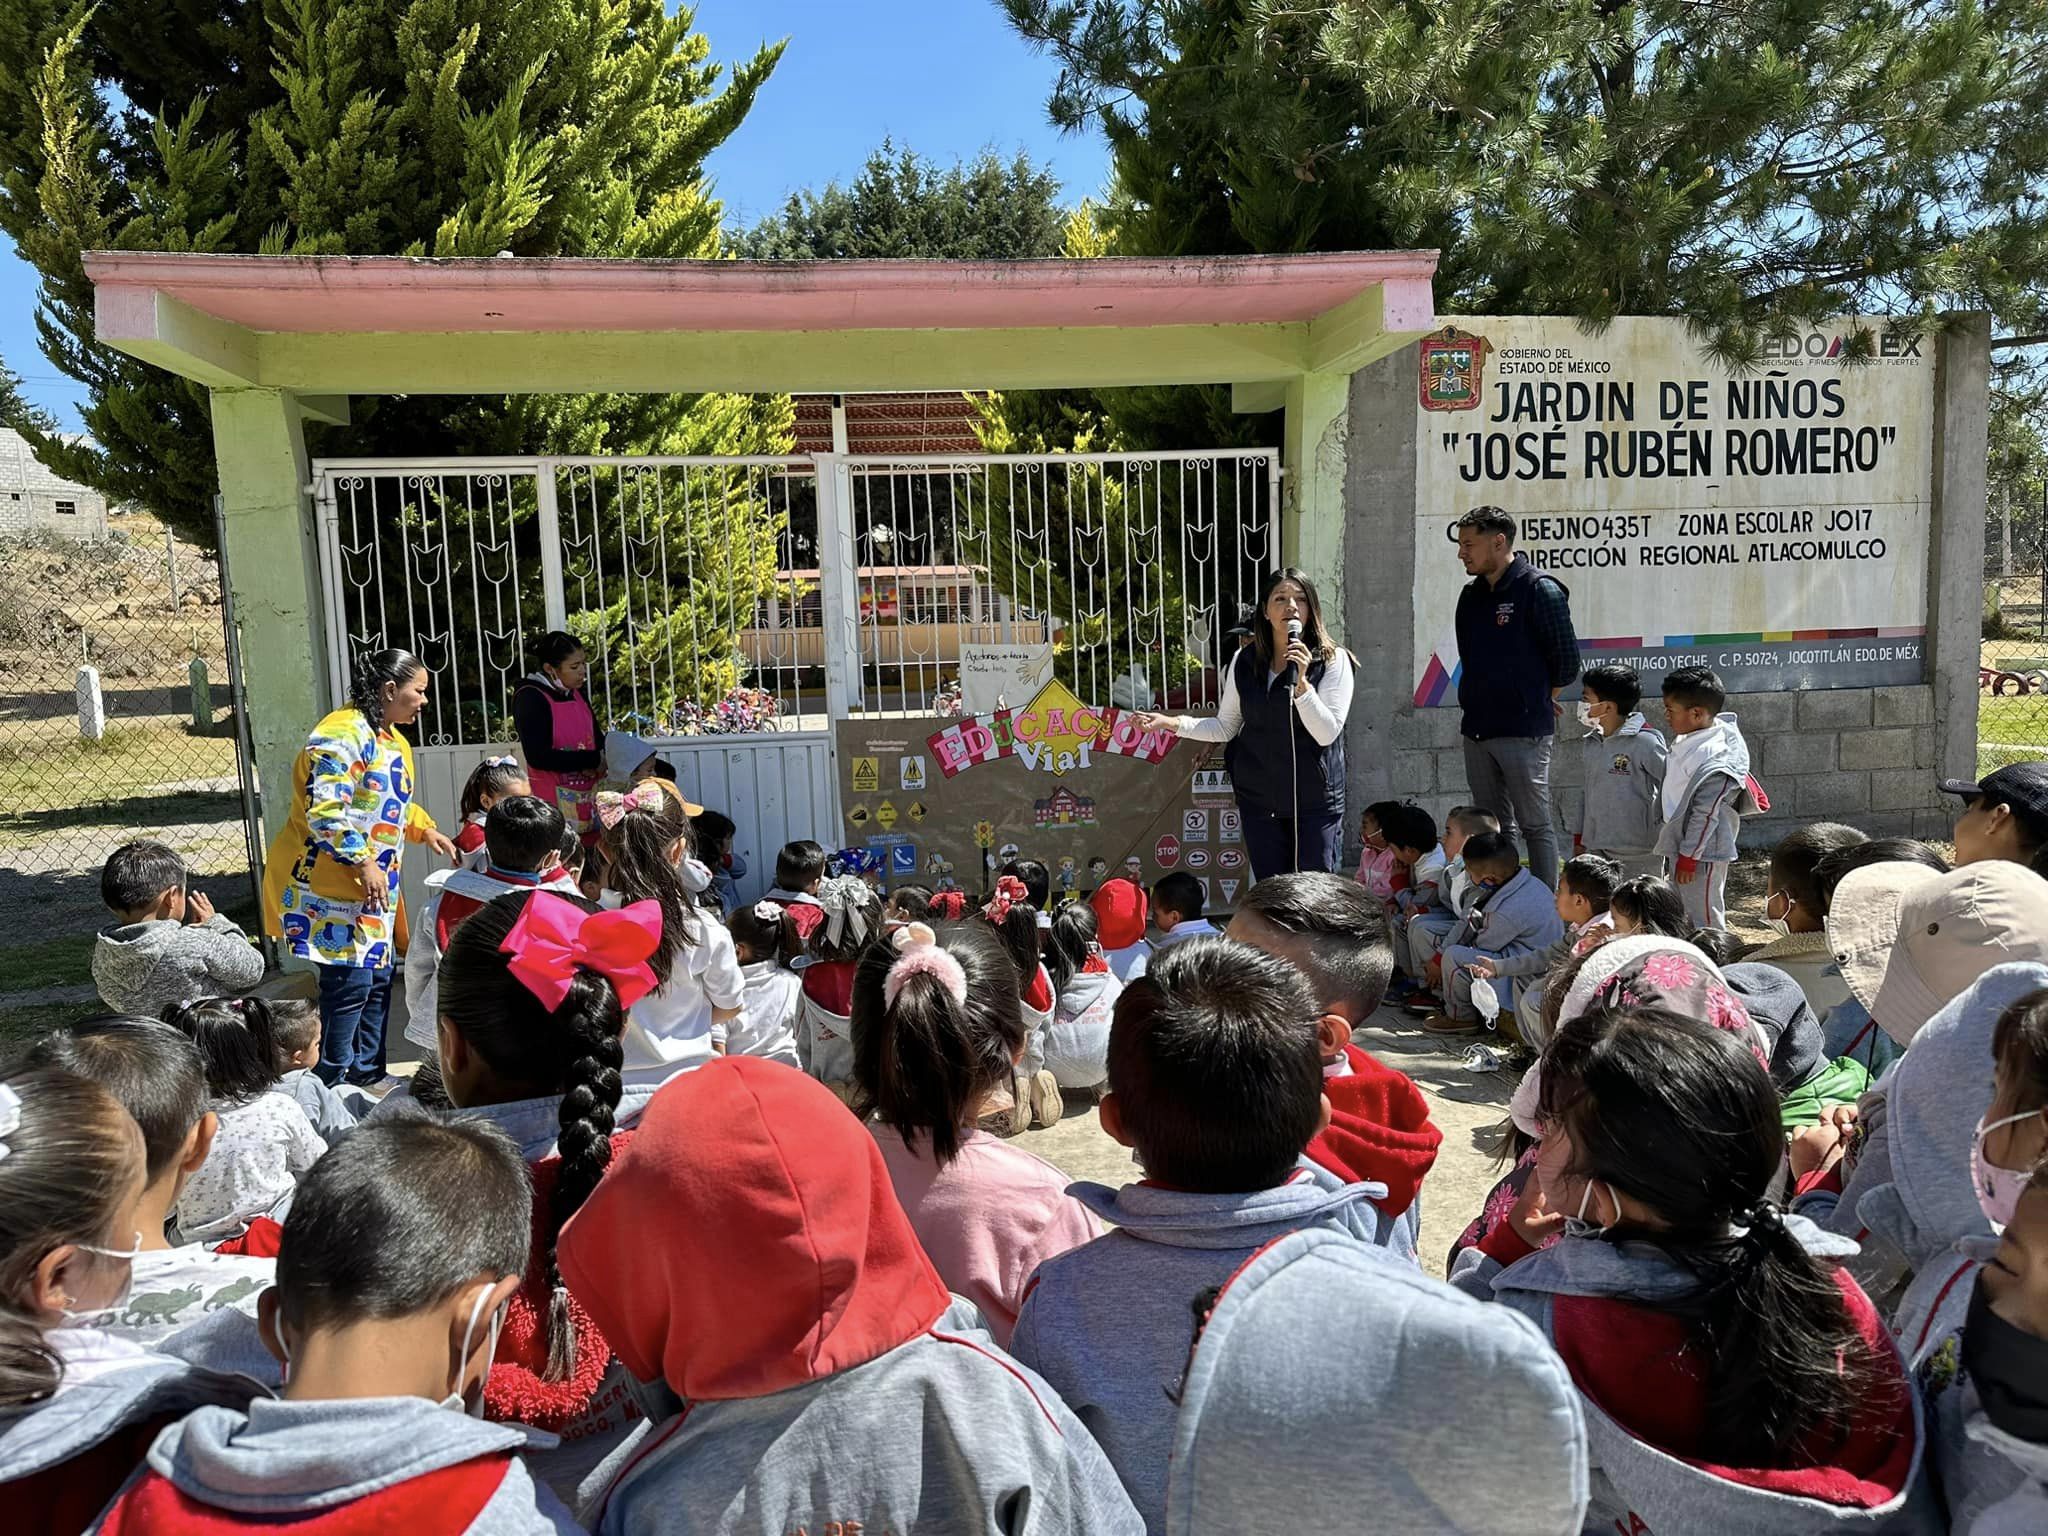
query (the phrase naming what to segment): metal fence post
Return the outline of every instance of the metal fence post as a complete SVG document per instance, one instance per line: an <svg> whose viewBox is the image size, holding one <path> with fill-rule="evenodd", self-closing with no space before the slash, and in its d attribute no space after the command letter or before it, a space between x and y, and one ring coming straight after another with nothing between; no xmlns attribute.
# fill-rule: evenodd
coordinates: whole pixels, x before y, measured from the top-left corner
<svg viewBox="0 0 2048 1536"><path fill-rule="evenodd" d="M216 492L213 502L216 542L216 569L221 597L225 663L230 694L245 841L252 896L260 913L262 908L266 846L244 680L227 548L223 498ZM278 942L263 929L259 919L260 942L270 969L281 964Z"/></svg>
<svg viewBox="0 0 2048 1536"><path fill-rule="evenodd" d="M836 454L815 455L818 519L818 550L820 581L820 608L828 722L847 718L863 701L858 626L859 606L857 566L850 508L851 497L850 472L843 458Z"/></svg>
<svg viewBox="0 0 2048 1536"><path fill-rule="evenodd" d="M562 630L566 624L566 604L564 574L559 529L559 510L557 496L556 461L542 458L538 464L536 480L536 525L541 555L545 624L550 631Z"/></svg>

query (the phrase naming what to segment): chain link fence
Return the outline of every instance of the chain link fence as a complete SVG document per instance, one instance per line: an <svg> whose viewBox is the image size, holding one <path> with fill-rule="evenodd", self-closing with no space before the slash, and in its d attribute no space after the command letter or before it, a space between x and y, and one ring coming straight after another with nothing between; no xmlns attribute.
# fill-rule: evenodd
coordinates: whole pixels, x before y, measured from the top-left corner
<svg viewBox="0 0 2048 1536"><path fill-rule="evenodd" d="M1980 674L1979 773L2013 762L2048 757L2048 481L2035 485L1995 487L1988 505L1985 544L1985 599Z"/></svg>
<svg viewBox="0 0 2048 1536"><path fill-rule="evenodd" d="M0 974L0 1035L16 1035L95 1008L89 964L95 931L111 919L99 903L98 873L108 853L125 842L146 837L176 848L216 907L252 928L255 916L254 861L224 609L224 575L217 557L178 540L146 514L114 515L101 541L72 541L45 532L0 538L0 927L10 959Z"/></svg>

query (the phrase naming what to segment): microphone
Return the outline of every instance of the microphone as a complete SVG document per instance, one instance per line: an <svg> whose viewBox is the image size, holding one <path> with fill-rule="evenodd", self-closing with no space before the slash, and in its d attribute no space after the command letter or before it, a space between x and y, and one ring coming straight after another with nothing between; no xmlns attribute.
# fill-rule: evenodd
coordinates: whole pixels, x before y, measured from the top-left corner
<svg viewBox="0 0 2048 1536"><path fill-rule="evenodd" d="M1287 625L1287 636L1290 647L1301 640L1303 632L1303 622L1298 618L1289 618ZM1290 662L1288 667L1287 682L1290 689L1299 682L1299 669L1296 663Z"/></svg>

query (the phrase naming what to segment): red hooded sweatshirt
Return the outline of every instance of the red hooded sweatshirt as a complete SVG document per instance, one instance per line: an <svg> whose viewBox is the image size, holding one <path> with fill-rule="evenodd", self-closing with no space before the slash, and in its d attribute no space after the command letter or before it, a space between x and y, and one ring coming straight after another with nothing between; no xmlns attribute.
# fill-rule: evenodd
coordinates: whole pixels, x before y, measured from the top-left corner
<svg viewBox="0 0 2048 1536"><path fill-rule="evenodd" d="M1350 1182L1377 1181L1385 1184L1389 1193L1374 1205L1391 1217L1400 1217L1413 1203L1442 1143L1442 1133L1430 1120L1427 1102L1412 1080L1353 1044L1345 1048L1351 1074L1325 1079L1323 1087L1332 1109L1331 1124L1307 1147L1307 1155L1315 1164Z"/></svg>

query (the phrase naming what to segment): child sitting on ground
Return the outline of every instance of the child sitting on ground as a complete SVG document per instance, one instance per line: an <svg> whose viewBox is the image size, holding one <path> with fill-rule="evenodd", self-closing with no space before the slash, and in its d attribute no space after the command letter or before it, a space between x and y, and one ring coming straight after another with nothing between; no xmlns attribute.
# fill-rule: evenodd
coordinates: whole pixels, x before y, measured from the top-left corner
<svg viewBox="0 0 2048 1536"><path fill-rule="evenodd" d="M1850 1248L1768 1202L1784 1150L1777 1094L1749 1038L1698 1019L1657 1010L1599 1007L1560 1025L1545 1055L1537 1117L1545 1129L1535 1167L1545 1209L1564 1219L1563 1239L1502 1269L1482 1254L1468 1254L1453 1278L1472 1293L1516 1307L1549 1337L1583 1397L1591 1435L1592 1493L1586 1529L1682 1531L1707 1536L1762 1530L1933 1530L1922 1424L1903 1362L1877 1310L1836 1260Z"/></svg>
<svg viewBox="0 0 2048 1536"><path fill-rule="evenodd" d="M1658 935L1690 942L1699 929L1689 918L1677 887L1664 876L1650 875L1633 877L1618 884L1610 895L1609 913L1612 930L1616 936Z"/></svg>
<svg viewBox="0 0 2048 1536"><path fill-rule="evenodd" d="M1391 972L1392 952L1380 906L1360 884L1326 872L1270 876L1247 891L1227 930L1227 936L1285 961L1301 972L1315 998L1319 1049L1331 1122L1308 1146L1307 1158L1339 1180L1381 1185L1387 1193L1376 1198L1379 1243L1413 1261L1417 1255L1421 1186L1440 1149L1443 1135L1430 1119L1427 1101L1412 1081L1352 1042L1352 1029L1369 1021L1385 993Z"/></svg>
<svg viewBox="0 0 2048 1536"><path fill-rule="evenodd" d="M728 917L740 906L738 882L747 877L748 865L732 850L738 829L736 823L720 812L704 808L692 818L691 833L693 846L699 850L702 862L712 872L714 892L722 915Z"/></svg>
<svg viewBox="0 0 2048 1536"><path fill-rule="evenodd" d="M132 1261L130 1293L104 1311L79 1315L72 1326L97 1329L139 1345L228 1368L252 1365L245 1355L226 1361L209 1349L192 1349L179 1335L228 1308L254 1319L258 1293L272 1282L275 1265L268 1259L213 1252L197 1244L173 1246L167 1232L170 1216L189 1178L206 1162L217 1131L217 1117L209 1108L204 1065L194 1042L163 1021L109 1016L84 1022L39 1040L22 1059L24 1068L60 1070L100 1085L120 1103L143 1134L144 1182L132 1219L142 1248Z"/></svg>
<svg viewBox="0 0 2048 1536"><path fill-rule="evenodd" d="M881 904L872 889L858 877L837 876L817 884L808 909L799 903L788 904L789 914L801 932L805 910L817 912L808 946L812 961L802 972L797 1048L803 1068L845 1098L852 1092L853 1052L851 1037L852 994L859 955L881 928Z"/></svg>
<svg viewBox="0 0 2048 1536"><path fill-rule="evenodd" d="M1039 910L1029 899L1027 886L1019 876L999 875L994 893L979 913L982 920L991 927L1007 950L1018 975L1020 1003L1024 1022L1024 1047L1013 1074L1010 1134L1016 1134L1031 1126L1057 1125L1064 1108L1057 1080L1044 1068L1045 1032L1054 1015L1056 999L1048 971L1040 959Z"/></svg>
<svg viewBox="0 0 2048 1536"><path fill-rule="evenodd" d="M617 1127L638 1118L654 1088L636 1085L622 1106L620 1079L625 1010L653 988L657 904L649 902L610 912L575 897L544 891L499 897L458 928L443 966L440 1033L436 1053L444 1093L461 1118L488 1121L510 1136L532 1170L531 1249L524 1282L512 1298L504 1345L485 1386L485 1412L493 1419L527 1424L559 1434L562 1445L532 1458L538 1475L565 1500L638 1419L630 1384L596 1325L569 1300L555 1263L562 1225L581 1207L633 1133ZM376 1124L402 1104L402 1089L385 1100L367 1123Z"/></svg>
<svg viewBox="0 0 2048 1536"><path fill-rule="evenodd" d="M854 998L856 1109L878 1122L871 1127L899 1201L946 1287L977 1305L997 1343L1007 1347L1027 1282L1040 1262L1093 1239L1101 1229L1086 1209L1066 1194L1068 1176L1036 1156L975 1128L990 1098L1011 1084L1028 1028L1018 1004L1016 968L999 937L972 923L938 934L921 923L900 929L889 946L871 946L860 967Z"/></svg>
<svg viewBox="0 0 2048 1536"><path fill-rule="evenodd" d="M215 1375L78 1322L122 1307L131 1289L133 1256L140 1248L134 1213L146 1179L143 1135L115 1098L99 1085L58 1070L15 1068L0 1082L0 1289L0 1494L5 1496L9 1528L42 1536L83 1531L137 1467L160 1427L206 1402L245 1404L257 1386L246 1378Z"/></svg>
<svg viewBox="0 0 2048 1536"><path fill-rule="evenodd" d="M1642 688L1635 668L1608 663L1588 669L1581 678L1580 721L1591 730L1583 740L1583 787L1573 834L1574 853L1596 852L1617 862L1626 876L1663 873L1664 861L1656 851L1664 819L1661 802L1668 750L1661 732L1647 726L1638 708Z"/></svg>
<svg viewBox="0 0 2048 1536"><path fill-rule="evenodd" d="M1295 968L1241 944L1215 939L1184 943L1162 954L1118 1001L1109 1047L1109 1088L1098 1111L1105 1133L1136 1152L1145 1177L1116 1191L1086 1182L1071 1192L1116 1230L1041 1266L1027 1292L1010 1346L1017 1359L1045 1377L1101 1444L1151 1531L1162 1531L1174 1409L1199 1303L1266 1242L1306 1226L1332 1226L1372 1242L1377 1225L1365 1185L1328 1189L1301 1155L1329 1121L1314 998Z"/></svg>
<svg viewBox="0 0 2048 1536"><path fill-rule="evenodd" d="M196 995L234 995L256 986L265 974L262 954L235 923L216 912L203 892L187 892L188 874L183 859L173 850L158 842L139 841L117 848L101 869L101 899L120 921L98 933L91 969L101 1000L111 1012L153 1018L167 1006Z"/></svg>
<svg viewBox="0 0 2048 1536"><path fill-rule="evenodd" d="M206 1530L411 1530L456 1533L572 1533L581 1528L515 1454L528 1442L524 1429L474 1419L463 1408L481 1398L510 1296L527 1264L529 1181L517 1151L502 1133L484 1123L436 1123L416 1109L365 1128L311 1173L284 1227L275 1288L262 1296L262 1334L287 1373L281 1396L253 1400L245 1409L205 1407L159 1434L146 1467L103 1516L101 1536L155 1536Z"/></svg>
<svg viewBox="0 0 2048 1536"><path fill-rule="evenodd" d="M1155 955L1192 938L1217 936L1222 932L1204 917L1205 896L1201 882L1184 871L1174 871L1162 877L1151 889L1152 924L1157 931L1151 942Z"/></svg>
<svg viewBox="0 0 2048 1536"><path fill-rule="evenodd" d="M930 922L933 892L929 887L913 884L896 886L885 907L885 926L891 930L909 922Z"/></svg>
<svg viewBox="0 0 2048 1536"><path fill-rule="evenodd" d="M314 1069L320 1057L321 1026L317 1004L305 999L289 998L269 1002L280 1075L274 1089L295 1100L330 1148L353 1129L375 1100L356 1087L327 1085Z"/></svg>
<svg viewBox="0 0 2048 1536"><path fill-rule="evenodd" d="M1056 1000L1053 1017L1045 1029L1044 1064L1063 1094L1096 1098L1105 1083L1108 1037L1114 1006L1123 988L1097 940L1099 922L1091 904L1075 901L1064 904L1053 917L1044 948L1044 961Z"/></svg>
<svg viewBox="0 0 2048 1536"><path fill-rule="evenodd" d="M567 891L576 889L573 877L559 870L560 851L569 829L558 808L533 796L518 795L496 801L484 820L484 857L471 866L437 870L426 876L428 897L422 916L412 924L404 971L408 1016L404 1038L422 1050L431 1050L438 1029L437 974L441 958L459 924L486 903L506 893L543 887Z"/></svg>
<svg viewBox="0 0 2048 1536"><path fill-rule="evenodd" d="M1425 809L1411 804L1403 804L1389 810L1384 825L1386 839L1406 880L1391 898L1390 919L1397 925L1404 925L1411 918L1448 904L1445 874L1449 857L1439 840L1436 823Z"/></svg>
<svg viewBox="0 0 2048 1536"><path fill-rule="evenodd" d="M790 964L802 949L789 909L765 900L734 909L726 919L745 986L740 1017L729 1026L726 1053L758 1056L801 1067L795 1040L801 1001L802 976Z"/></svg>
<svg viewBox="0 0 2048 1536"><path fill-rule="evenodd" d="M623 796L600 791L594 803L607 875L601 905L610 908L651 901L661 913L661 928L651 963L660 984L630 1005L623 1040L623 1082L651 1088L723 1051L731 1023L740 1016L745 986L730 933L701 909L681 873L689 851L689 811L683 796L664 780L650 778Z"/></svg>
<svg viewBox="0 0 2048 1536"><path fill-rule="evenodd" d="M296 1182L328 1149L299 1103L287 1093L277 1092L280 1059L269 1005L259 998L202 998L166 1010L165 1021L194 1042L204 1065L211 1110L217 1117L217 1129L208 1155L179 1194L174 1208L180 1241L213 1244L242 1235L254 1218L270 1216L292 1193Z"/></svg>
<svg viewBox="0 0 2048 1536"><path fill-rule="evenodd" d="M791 909L791 917L797 924L800 938L808 946L825 917L816 896L826 876L828 856L822 844L812 840L796 840L784 845L777 855L775 884L763 898Z"/></svg>
<svg viewBox="0 0 2048 1536"><path fill-rule="evenodd" d="M1361 854L1355 877L1381 903L1391 902L1396 889L1398 861L1387 834L1385 819L1401 809L1401 802L1385 801L1368 805L1361 816Z"/></svg>
<svg viewBox="0 0 2048 1536"><path fill-rule="evenodd" d="M1565 929L1552 891L1523 867L1514 842L1502 832L1473 837L1464 850L1468 873L1480 893L1470 914L1450 933L1435 962L1436 972L1428 979L1444 1002L1442 1011L1427 1018L1424 1028L1433 1035L1452 1036L1478 1033L1483 1025L1472 996L1475 978L1470 968L1477 962L1495 962L1527 953L1540 953L1557 943ZM1503 1011L1513 1006L1513 983L1489 983Z"/></svg>
<svg viewBox="0 0 2048 1536"><path fill-rule="evenodd" d="M1826 903L1820 894L1818 868L1824 858L1868 841L1864 833L1845 825L1823 821L1800 829L1780 840L1771 852L1764 919L1778 937L1745 957L1751 962L1774 965L1796 981L1817 1015L1823 1016L1850 996L1825 933Z"/></svg>
<svg viewBox="0 0 2048 1536"><path fill-rule="evenodd" d="M1548 947L1494 960L1474 960L1469 971L1475 979L1511 981L1515 986L1515 1028L1525 1046L1540 1052L1546 1038L1543 1022L1543 1000L1549 983L1573 956L1583 953L1612 929L1611 898L1622 877L1618 862L1596 854L1578 854L1562 866L1553 905L1565 931Z"/></svg>
<svg viewBox="0 0 2048 1536"><path fill-rule="evenodd" d="M525 770L516 756L506 755L484 759L470 774L461 793L459 805L461 824L453 842L466 859L486 846L486 823L489 812L501 800L515 796L531 796L532 788Z"/></svg>
<svg viewBox="0 0 2048 1536"><path fill-rule="evenodd" d="M1471 911L1478 894L1470 879L1464 854L1471 837L1501 830L1497 816L1476 806L1456 806L1446 815L1442 840L1447 862L1439 883L1438 901L1432 908L1418 912L1393 929L1395 953L1400 972L1394 985L1400 991L1404 979L1409 986L1418 988L1451 930Z"/></svg>
<svg viewBox="0 0 2048 1536"><path fill-rule="evenodd" d="M1099 942L1113 974L1125 984L1143 974L1154 950L1146 937L1149 921L1149 900L1145 889L1135 878L1119 875L1102 882L1088 899L1097 917Z"/></svg>
<svg viewBox="0 0 2048 1536"><path fill-rule="evenodd" d="M768 1062L729 1056L669 1085L652 1102L642 1129L562 1237L562 1271L635 1377L671 1394L668 1416L653 1420L592 1479L584 1517L600 1536L759 1536L763 1533L865 1531L1024 1529L1040 1536L1135 1536L1141 1527L1111 1468L1072 1412L1035 1376L986 1344L933 1268L896 1199L878 1142L816 1083Z"/></svg>
<svg viewBox="0 0 2048 1536"><path fill-rule="evenodd" d="M1728 868L1736 857L1740 817L1767 808L1750 776L1750 754L1734 713L1723 711L1727 696L1718 676L1706 667L1685 667L1666 675L1662 685L1666 716L1673 735L1661 793L1663 825L1654 851L1672 862L1673 877L1685 900L1685 910L1696 928L1726 927L1725 887Z"/></svg>

